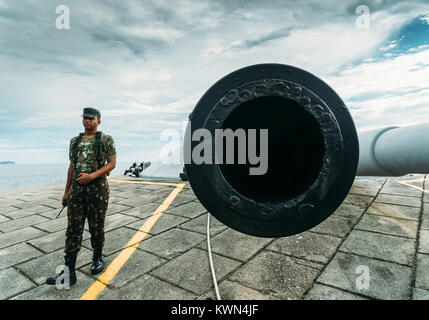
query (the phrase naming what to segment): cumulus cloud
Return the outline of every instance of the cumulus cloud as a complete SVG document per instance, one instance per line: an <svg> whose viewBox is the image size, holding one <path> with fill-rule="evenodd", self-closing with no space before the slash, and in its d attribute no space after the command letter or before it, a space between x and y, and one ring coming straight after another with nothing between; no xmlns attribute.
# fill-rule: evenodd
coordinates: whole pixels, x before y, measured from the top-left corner
<svg viewBox="0 0 429 320"><path fill-rule="evenodd" d="M428 122L429 106L429 48L422 46L421 48L404 53L391 59L364 63L355 67L347 68L335 76L325 79L344 99L356 121L356 125L360 131L393 125L404 126Z"/></svg>
<svg viewBox="0 0 429 320"><path fill-rule="evenodd" d="M161 1L157 0L100 1L66 0L60 3L70 7L70 30L56 30L55 25L57 1L49 0L37 4L33 1L6 2L0 0L0 86L2 90L0 105L0 144L8 146L27 144L40 149L53 150L49 156L57 162L67 161L67 141L82 130L80 116L83 106L96 106L102 111L102 130L114 136L123 160L133 160L137 154L152 156L159 151L161 130L180 128L203 93L220 78L234 70L251 64L269 62L290 64L308 70L328 81L349 104L359 123L383 124L377 112L369 112L367 108L382 110L387 103L405 103L398 94L407 95L416 102L406 105L417 110L413 117L417 119L422 107L420 103L426 93L421 83L428 83L426 74L427 48L414 48L400 56L395 55L385 61L371 60L380 52L388 55L398 47L398 42L391 38L402 26L417 16L428 17L429 5L426 1L409 1L377 0L368 2L371 12L371 30L365 31L355 29L356 8L362 1L336 1L242 0L230 1L212 0L208 1L192 0ZM17 155L17 159L27 162L28 155ZM402 115L403 109L397 106L395 112ZM5 157L0 149L0 158Z"/></svg>

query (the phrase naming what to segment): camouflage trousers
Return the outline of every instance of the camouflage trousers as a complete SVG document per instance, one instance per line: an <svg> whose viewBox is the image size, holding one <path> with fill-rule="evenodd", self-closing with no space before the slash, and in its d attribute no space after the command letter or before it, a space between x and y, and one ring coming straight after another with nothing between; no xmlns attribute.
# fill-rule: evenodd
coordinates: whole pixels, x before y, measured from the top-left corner
<svg viewBox="0 0 429 320"><path fill-rule="evenodd" d="M86 218L88 221L89 229L91 236L91 245L93 249L102 249L104 245L104 226L106 214L108 206L109 192L105 185L101 186L94 185L88 186L81 186L73 185L67 201L67 208L68 224L66 232L65 253L76 253L81 249L82 237Z"/></svg>

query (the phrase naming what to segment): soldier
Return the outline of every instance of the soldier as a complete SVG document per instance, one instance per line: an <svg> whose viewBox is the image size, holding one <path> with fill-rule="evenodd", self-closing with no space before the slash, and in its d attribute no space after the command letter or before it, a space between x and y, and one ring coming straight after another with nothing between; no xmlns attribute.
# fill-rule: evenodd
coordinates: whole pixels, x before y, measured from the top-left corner
<svg viewBox="0 0 429 320"><path fill-rule="evenodd" d="M91 245L94 251L90 270L92 274L99 274L104 268L102 257L102 249L104 245L104 225L109 195L109 188L106 175L116 167L116 153L114 141L110 136L96 130L101 122L101 113L95 108L83 108L83 120L84 132L70 140L69 154L70 162L65 190L62 200L63 205L67 204L68 227L66 232L65 251L65 266L68 267L70 286L76 282L75 266L77 255L81 247L82 237L85 222L87 218L91 237ZM66 274L62 271L56 275L47 279L46 284L55 285L58 278L63 279Z"/></svg>

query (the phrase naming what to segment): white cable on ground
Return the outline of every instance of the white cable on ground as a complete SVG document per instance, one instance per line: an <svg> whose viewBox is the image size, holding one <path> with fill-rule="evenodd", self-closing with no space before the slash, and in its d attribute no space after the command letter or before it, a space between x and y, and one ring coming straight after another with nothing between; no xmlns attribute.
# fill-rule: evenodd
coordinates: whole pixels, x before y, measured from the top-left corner
<svg viewBox="0 0 429 320"><path fill-rule="evenodd" d="M217 282L214 268L213 263L211 248L210 241L210 213L207 213L207 239L208 249L209 259L212 277L215 289L216 295L217 300L221 300L220 294L219 293L218 286Z"/></svg>

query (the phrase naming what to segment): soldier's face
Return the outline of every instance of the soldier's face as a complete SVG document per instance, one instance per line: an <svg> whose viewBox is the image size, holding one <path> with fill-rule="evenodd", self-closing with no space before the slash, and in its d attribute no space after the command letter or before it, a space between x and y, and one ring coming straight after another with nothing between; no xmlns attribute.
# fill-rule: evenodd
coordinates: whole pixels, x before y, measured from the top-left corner
<svg viewBox="0 0 429 320"><path fill-rule="evenodd" d="M96 129L101 122L101 121L98 117L92 118L87 117L83 117L83 125L85 129L91 130Z"/></svg>

